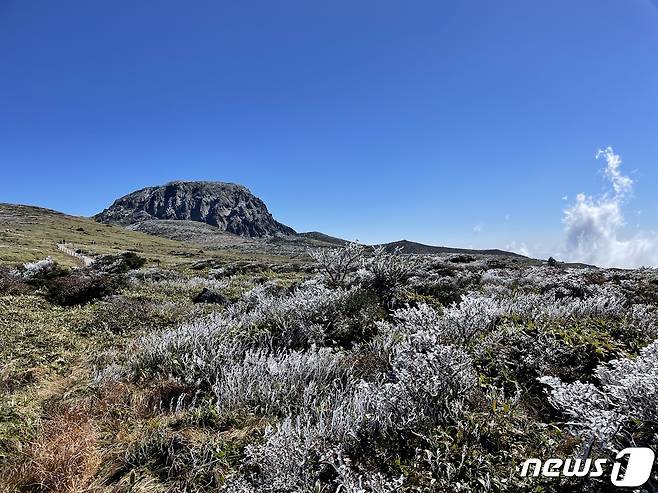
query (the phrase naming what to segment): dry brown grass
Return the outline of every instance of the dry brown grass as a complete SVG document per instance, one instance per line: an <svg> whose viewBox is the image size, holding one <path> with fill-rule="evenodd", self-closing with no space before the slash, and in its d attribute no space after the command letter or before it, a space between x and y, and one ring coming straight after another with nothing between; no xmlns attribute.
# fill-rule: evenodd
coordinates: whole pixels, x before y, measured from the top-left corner
<svg viewBox="0 0 658 493"><path fill-rule="evenodd" d="M4 485L6 491L51 492L62 493L78 493L90 491L89 487L102 461L99 445L99 435L85 408L67 408L45 421L37 437L21 451L20 461L6 473L6 478L0 478L0 484Z"/></svg>
<svg viewBox="0 0 658 493"><path fill-rule="evenodd" d="M44 374L44 370L40 368L17 369L15 363L11 361L5 364L0 364L0 392L9 393L28 385L37 381L40 376Z"/></svg>
<svg viewBox="0 0 658 493"><path fill-rule="evenodd" d="M193 390L186 386L172 381L165 380L154 383L151 387L141 388L134 385L121 382L113 382L100 389L98 395L90 400L91 410L97 421L102 421L105 429L117 427L129 416L135 421L148 419L158 415L171 413L179 402L188 404L193 396Z"/></svg>
<svg viewBox="0 0 658 493"><path fill-rule="evenodd" d="M125 477L119 480L114 489L107 489L107 480L117 474L123 475L124 464L122 459L126 449L134 443L130 429L163 412L167 413L189 389L174 383L165 381L147 389L138 389L131 385L116 383L105 386L96 395L70 399L64 397L72 384L71 379L56 379L39 389L40 399L48 410L48 417L43 419L41 428L34 439L22 443L11 465L0 472L0 492L38 492L73 493L109 491L157 491L156 482L142 476L136 484L128 484ZM113 447L103 443L103 437L112 436ZM62 397L70 403L66 404L61 402Z"/></svg>
<svg viewBox="0 0 658 493"><path fill-rule="evenodd" d="M198 460L198 465L207 465L204 458L210 445L225 447L226 461L236 461L243 445L261 435L267 423L263 418L250 419L236 427L229 424L219 433L200 424L179 420L185 413L178 413L177 404L188 405L193 394L190 388L175 382L163 380L143 388L120 382L109 382L91 392L80 383L84 380L84 370L80 369L70 376L42 382L35 390L44 417L35 435L19 440L10 464L0 465L0 493L34 492L75 493L157 493L178 491L180 485L200 474L209 482L212 471L204 469L199 472L193 467L181 476L167 479L168 469L175 470L177 461ZM149 464L135 463L128 459L131 451L141 451L143 447ZM222 476L222 464L216 464L218 477ZM183 448L170 450L169 441ZM161 453L166 460L160 465ZM149 447L152 443L156 448L152 452Z"/></svg>

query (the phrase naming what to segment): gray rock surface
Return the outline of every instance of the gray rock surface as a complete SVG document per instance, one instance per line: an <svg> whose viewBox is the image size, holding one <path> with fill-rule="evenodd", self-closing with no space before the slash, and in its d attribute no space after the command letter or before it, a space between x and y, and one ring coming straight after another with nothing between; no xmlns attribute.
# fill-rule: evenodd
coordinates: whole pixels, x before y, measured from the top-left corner
<svg viewBox="0 0 658 493"><path fill-rule="evenodd" d="M136 191L118 199L108 208L94 217L98 222L128 225L156 219L197 221L211 225L228 232L247 237L266 237L286 235L295 235L295 230L274 220L263 201L256 197L245 187L237 184L218 182L194 182L176 181L161 186L149 187Z"/></svg>

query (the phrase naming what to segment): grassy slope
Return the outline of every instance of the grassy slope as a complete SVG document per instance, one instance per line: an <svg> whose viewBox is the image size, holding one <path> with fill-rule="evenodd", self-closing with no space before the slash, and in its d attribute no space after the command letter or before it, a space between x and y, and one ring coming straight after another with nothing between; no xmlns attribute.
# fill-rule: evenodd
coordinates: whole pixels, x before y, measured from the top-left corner
<svg viewBox="0 0 658 493"><path fill-rule="evenodd" d="M263 238L247 238L227 232L216 227L202 222L183 220L148 220L128 226L127 229L186 243L205 250L224 250L228 249L238 252L256 252L272 254L295 258L305 254L308 248L335 247L336 243L305 235Z"/></svg>
<svg viewBox="0 0 658 493"><path fill-rule="evenodd" d="M106 349L120 349L126 338L106 333L87 332L87 328L103 302L75 307L60 307L52 305L36 294L17 296L0 296L0 466L8 446L16 441L27 440L43 418L44 406L60 393L60 386L87 385L91 358ZM61 265L78 266L77 260L59 251L56 243L63 241L74 245L91 255L133 251L148 260L147 266L158 265L197 276L197 271L187 271L190 264L211 258L221 263L239 263L258 262L269 264L291 261L287 257L264 251L239 251L227 245L223 248L203 251L199 246L130 230L117 226L104 225L87 218L71 216L55 211L38 207L0 203L0 265L13 265L42 259L50 255ZM126 293L122 295L156 302L151 298L161 296L156 301L166 307L168 303L178 303L183 314L194 310L191 300L194 293L174 296L170 293ZM2 478L0 473L0 491L2 491Z"/></svg>
<svg viewBox="0 0 658 493"><path fill-rule="evenodd" d="M158 262L163 265L179 264L197 260L201 258L215 258L229 260L244 260L275 261L280 258L264 252L239 252L232 250L223 250L201 251L198 246L130 230L117 226L104 225L87 218L70 216L52 210L29 206L6 204L0 204L0 264L14 264L42 259L50 255L61 264L71 266L77 265L76 260L57 250L57 243L63 241L74 245L92 255L133 251L145 257L151 262Z"/></svg>

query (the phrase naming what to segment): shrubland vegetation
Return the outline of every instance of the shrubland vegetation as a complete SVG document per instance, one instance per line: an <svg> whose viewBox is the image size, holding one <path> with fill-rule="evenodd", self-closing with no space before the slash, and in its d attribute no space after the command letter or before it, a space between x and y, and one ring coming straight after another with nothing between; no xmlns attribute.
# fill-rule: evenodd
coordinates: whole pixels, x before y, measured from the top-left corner
<svg viewBox="0 0 658 493"><path fill-rule="evenodd" d="M414 256L353 245L311 252L309 264L199 262L194 269L145 265L134 255L105 256L87 269L64 269L51 259L0 270L0 328L4 343L0 368L0 482L8 491L191 492L346 492L613 491L606 478L520 478L518 468L525 459L576 456L609 457L628 444L655 446L658 442L658 352L658 274L653 270L622 271L527 264L520 260L477 256ZM201 292L222 295L198 297Z"/></svg>

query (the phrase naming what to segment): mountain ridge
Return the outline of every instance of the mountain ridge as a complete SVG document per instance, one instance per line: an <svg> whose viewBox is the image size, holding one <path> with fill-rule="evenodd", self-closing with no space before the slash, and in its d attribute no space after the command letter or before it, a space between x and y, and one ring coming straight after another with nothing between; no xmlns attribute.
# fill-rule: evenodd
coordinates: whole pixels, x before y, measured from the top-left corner
<svg viewBox="0 0 658 493"><path fill-rule="evenodd" d="M347 240L317 231L297 233L294 229L275 220L264 202L243 185L235 183L216 181L194 181L174 180L164 184L141 188L116 199L111 205L91 218L97 222L119 226L129 230L181 242L189 245L211 250L234 249L245 251L259 251L302 252L310 248L335 247L347 244ZM482 255L526 259L523 255L498 249L473 249L428 245L404 239L376 245L363 245L369 248L383 247L388 251L400 250L404 254Z"/></svg>
<svg viewBox="0 0 658 493"><path fill-rule="evenodd" d="M520 254L499 249L472 249L429 245L411 241L405 239L378 245L390 251L400 248L402 253L413 254L477 254L497 256L505 256L523 258L529 258Z"/></svg>

